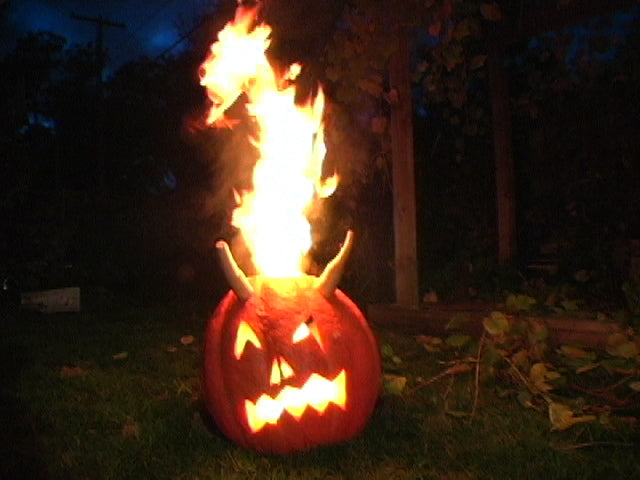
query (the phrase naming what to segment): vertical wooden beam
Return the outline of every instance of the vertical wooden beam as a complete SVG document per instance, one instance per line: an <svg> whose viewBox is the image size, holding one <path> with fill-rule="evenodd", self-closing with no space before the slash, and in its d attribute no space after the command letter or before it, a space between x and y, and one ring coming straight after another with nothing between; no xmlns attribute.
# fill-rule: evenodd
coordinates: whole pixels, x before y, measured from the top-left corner
<svg viewBox="0 0 640 480"><path fill-rule="evenodd" d="M489 38L488 43L488 67L492 108L493 135L496 182L498 237L498 260L502 265L515 258L517 249L516 232L516 217L512 137L512 133L508 76L505 66L504 53L500 44L496 38Z"/></svg>
<svg viewBox="0 0 640 480"><path fill-rule="evenodd" d="M409 42L406 32L401 31L399 45L390 62L390 78L391 86L397 94L397 102L391 112L390 128L392 145L392 165L394 214L395 254L395 274L396 300L398 304L404 307L417 308L419 301L416 244L415 168L414 161L412 96L411 91Z"/></svg>

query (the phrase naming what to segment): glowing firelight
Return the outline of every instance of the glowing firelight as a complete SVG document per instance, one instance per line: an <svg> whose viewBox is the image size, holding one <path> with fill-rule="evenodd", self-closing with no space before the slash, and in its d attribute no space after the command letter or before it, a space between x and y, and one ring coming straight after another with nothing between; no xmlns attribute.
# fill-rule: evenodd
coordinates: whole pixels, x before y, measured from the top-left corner
<svg viewBox="0 0 640 480"><path fill-rule="evenodd" d="M331 403L344 410L346 406L346 370L342 370L332 381L315 373L311 375L302 387L298 388L288 385L283 388L275 398L265 394L261 395L255 403L245 399L245 407L248 425L252 432L257 432L267 424L276 424L285 410L296 419L300 419L306 409L310 407L320 413L324 412Z"/></svg>
<svg viewBox="0 0 640 480"><path fill-rule="evenodd" d="M311 246L311 230L305 213L315 198L331 195L337 184L335 175L323 183L321 175L325 152L322 119L324 107L324 96L322 90L304 105L296 105L294 81L300 71L300 65L294 64L281 76L276 75L264 54L270 43L271 28L264 24L256 25L256 9L239 7L233 20L218 34L218 41L211 46L211 53L201 67L201 84L205 86L212 104L206 121L220 125L229 125L223 114L243 92L248 98L247 112L257 121L258 137L251 140L260 153L254 169L252 190L240 192L238 196L239 206L233 211L232 224L239 228L259 273L268 277L290 277L302 274L302 259Z"/></svg>

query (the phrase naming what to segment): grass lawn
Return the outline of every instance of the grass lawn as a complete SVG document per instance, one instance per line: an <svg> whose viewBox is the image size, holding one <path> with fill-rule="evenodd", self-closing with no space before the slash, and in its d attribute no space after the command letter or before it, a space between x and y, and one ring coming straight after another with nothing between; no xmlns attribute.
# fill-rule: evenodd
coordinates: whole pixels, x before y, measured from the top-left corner
<svg viewBox="0 0 640 480"><path fill-rule="evenodd" d="M15 479L218 479L457 479L640 479L640 439L639 426L593 423L576 425L566 431L552 432L546 413L522 407L512 396L498 395L490 383L480 387L476 411L472 418L458 414L470 410L474 394L474 372L449 376L414 391L416 377L430 378L446 369L439 356L428 352L412 338L391 332L375 331L382 344L392 347L398 358L388 367L395 375L407 377L408 383L402 395L383 394L371 420L362 435L344 444L283 457L258 454L238 448L226 440L207 419L200 400L200 350L208 312L204 309L155 308L104 314L89 313L44 315L21 312L3 313L0 342L1 388L0 478ZM180 341L188 334L196 338L192 343Z"/></svg>

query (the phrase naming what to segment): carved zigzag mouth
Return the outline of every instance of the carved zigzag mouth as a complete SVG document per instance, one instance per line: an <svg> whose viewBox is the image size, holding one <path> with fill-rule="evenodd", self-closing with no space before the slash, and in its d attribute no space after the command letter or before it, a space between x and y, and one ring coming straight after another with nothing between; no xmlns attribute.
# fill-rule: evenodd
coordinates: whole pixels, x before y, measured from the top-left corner
<svg viewBox="0 0 640 480"><path fill-rule="evenodd" d="M260 430L267 424L275 425L285 410L298 421L308 406L320 413L324 412L331 402L344 410L346 405L346 373L343 368L332 381L314 372L301 387L284 386L275 398L265 394L261 395L255 403L249 400L245 400L245 410L250 430L255 433Z"/></svg>

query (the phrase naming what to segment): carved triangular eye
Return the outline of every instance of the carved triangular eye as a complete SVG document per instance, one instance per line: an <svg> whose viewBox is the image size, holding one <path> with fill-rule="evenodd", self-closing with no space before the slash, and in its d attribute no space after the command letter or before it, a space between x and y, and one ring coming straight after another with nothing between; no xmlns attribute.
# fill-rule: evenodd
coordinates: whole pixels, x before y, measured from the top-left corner
<svg viewBox="0 0 640 480"><path fill-rule="evenodd" d="M292 343L297 343L305 339L311 335L316 341L321 349L324 351L324 348L319 331L316 323L311 316L305 321L301 323L295 331L292 338Z"/></svg>
<svg viewBox="0 0 640 480"><path fill-rule="evenodd" d="M256 348L261 349L261 344L255 333L251 328L245 321L241 321L239 325L234 346L234 354L237 360L241 357L248 342L253 344Z"/></svg>

